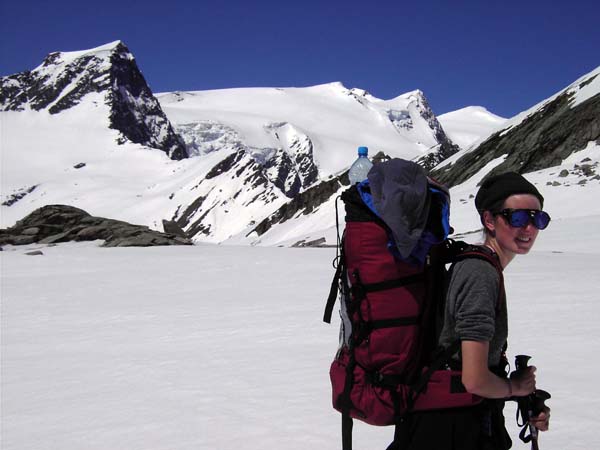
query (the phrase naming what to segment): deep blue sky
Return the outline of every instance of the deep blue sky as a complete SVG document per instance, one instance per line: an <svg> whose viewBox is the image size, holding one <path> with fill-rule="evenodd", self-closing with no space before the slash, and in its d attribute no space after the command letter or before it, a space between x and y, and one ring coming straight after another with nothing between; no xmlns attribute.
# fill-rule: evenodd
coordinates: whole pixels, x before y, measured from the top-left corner
<svg viewBox="0 0 600 450"><path fill-rule="evenodd" d="M381 98L391 98L410 90L421 89L428 98L435 113L439 114L470 105L480 105L501 116L510 117L551 95L600 64L600 1L576 0L558 2L530 0L496 2L476 1L367 1L289 0L203 1L108 0L92 2L79 1L0 0L0 76L35 68L49 52L88 49L120 38L130 49L154 92L260 86L306 86L340 80L348 87L360 87Z"/></svg>

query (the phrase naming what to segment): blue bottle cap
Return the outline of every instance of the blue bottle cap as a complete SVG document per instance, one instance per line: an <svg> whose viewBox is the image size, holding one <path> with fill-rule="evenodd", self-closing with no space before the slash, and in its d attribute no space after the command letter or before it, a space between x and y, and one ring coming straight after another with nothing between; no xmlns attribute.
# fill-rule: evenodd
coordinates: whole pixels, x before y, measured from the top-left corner
<svg viewBox="0 0 600 450"><path fill-rule="evenodd" d="M358 155L361 156L367 156L368 154L368 147L364 146L360 146L359 148L358 146Z"/></svg>

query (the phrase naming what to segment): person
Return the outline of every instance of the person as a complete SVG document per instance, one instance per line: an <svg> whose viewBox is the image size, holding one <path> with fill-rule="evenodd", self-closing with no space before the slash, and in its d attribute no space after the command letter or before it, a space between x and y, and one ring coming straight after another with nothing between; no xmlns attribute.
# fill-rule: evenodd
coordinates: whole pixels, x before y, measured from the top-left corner
<svg viewBox="0 0 600 450"><path fill-rule="evenodd" d="M511 448L512 442L505 428L503 412L505 399L515 396L526 396L536 389L535 367L528 367L525 371L513 372L508 379L506 369L508 363L504 354L508 335L507 304L503 286L503 275L490 262L477 258L467 258L452 265L447 288L444 321L439 340L441 347L447 347L460 339L460 349L449 364L450 368L462 370L462 383L466 391L484 398L483 402L475 406L433 411L415 412L408 416L406 450L505 450ZM539 231L548 225L551 217L542 210L544 199L536 187L518 173L510 172L488 178L481 186L475 198L475 204L484 228L485 238L482 248L498 260L503 270L518 255L527 254L533 246ZM547 408L530 422L541 431L548 430L550 412Z"/></svg>

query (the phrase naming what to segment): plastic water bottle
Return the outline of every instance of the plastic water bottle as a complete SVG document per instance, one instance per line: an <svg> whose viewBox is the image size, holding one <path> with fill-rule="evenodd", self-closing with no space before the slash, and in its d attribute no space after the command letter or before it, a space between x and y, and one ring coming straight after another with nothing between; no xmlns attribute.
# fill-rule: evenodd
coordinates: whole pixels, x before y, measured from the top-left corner
<svg viewBox="0 0 600 450"><path fill-rule="evenodd" d="M368 157L368 148L363 146L358 147L358 157L352 165L349 170L349 177L351 185L361 182L367 178L367 175L373 164Z"/></svg>

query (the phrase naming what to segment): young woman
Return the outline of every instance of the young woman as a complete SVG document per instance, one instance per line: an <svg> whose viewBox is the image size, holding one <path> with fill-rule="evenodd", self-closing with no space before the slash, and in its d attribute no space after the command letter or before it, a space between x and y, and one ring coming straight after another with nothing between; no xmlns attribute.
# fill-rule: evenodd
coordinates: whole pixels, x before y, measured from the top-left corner
<svg viewBox="0 0 600 450"><path fill-rule="evenodd" d="M409 419L409 450L505 450L513 445L505 429L503 412L504 400L513 396L526 396L535 390L535 366L519 373L514 372L507 378L504 351L508 335L507 304L499 271L491 264L483 259L469 258L456 263L452 267L446 299L445 320L439 343L446 347L460 339L460 350L449 365L462 370L462 382L466 390L485 399L483 403L472 407L414 413ZM534 244L539 231L548 225L550 218L542 209L544 199L537 189L518 173L511 172L488 178L478 192L475 202L485 233L484 249L498 259L503 270L516 255L528 253ZM548 430L549 408L533 419L532 424L541 431Z"/></svg>

